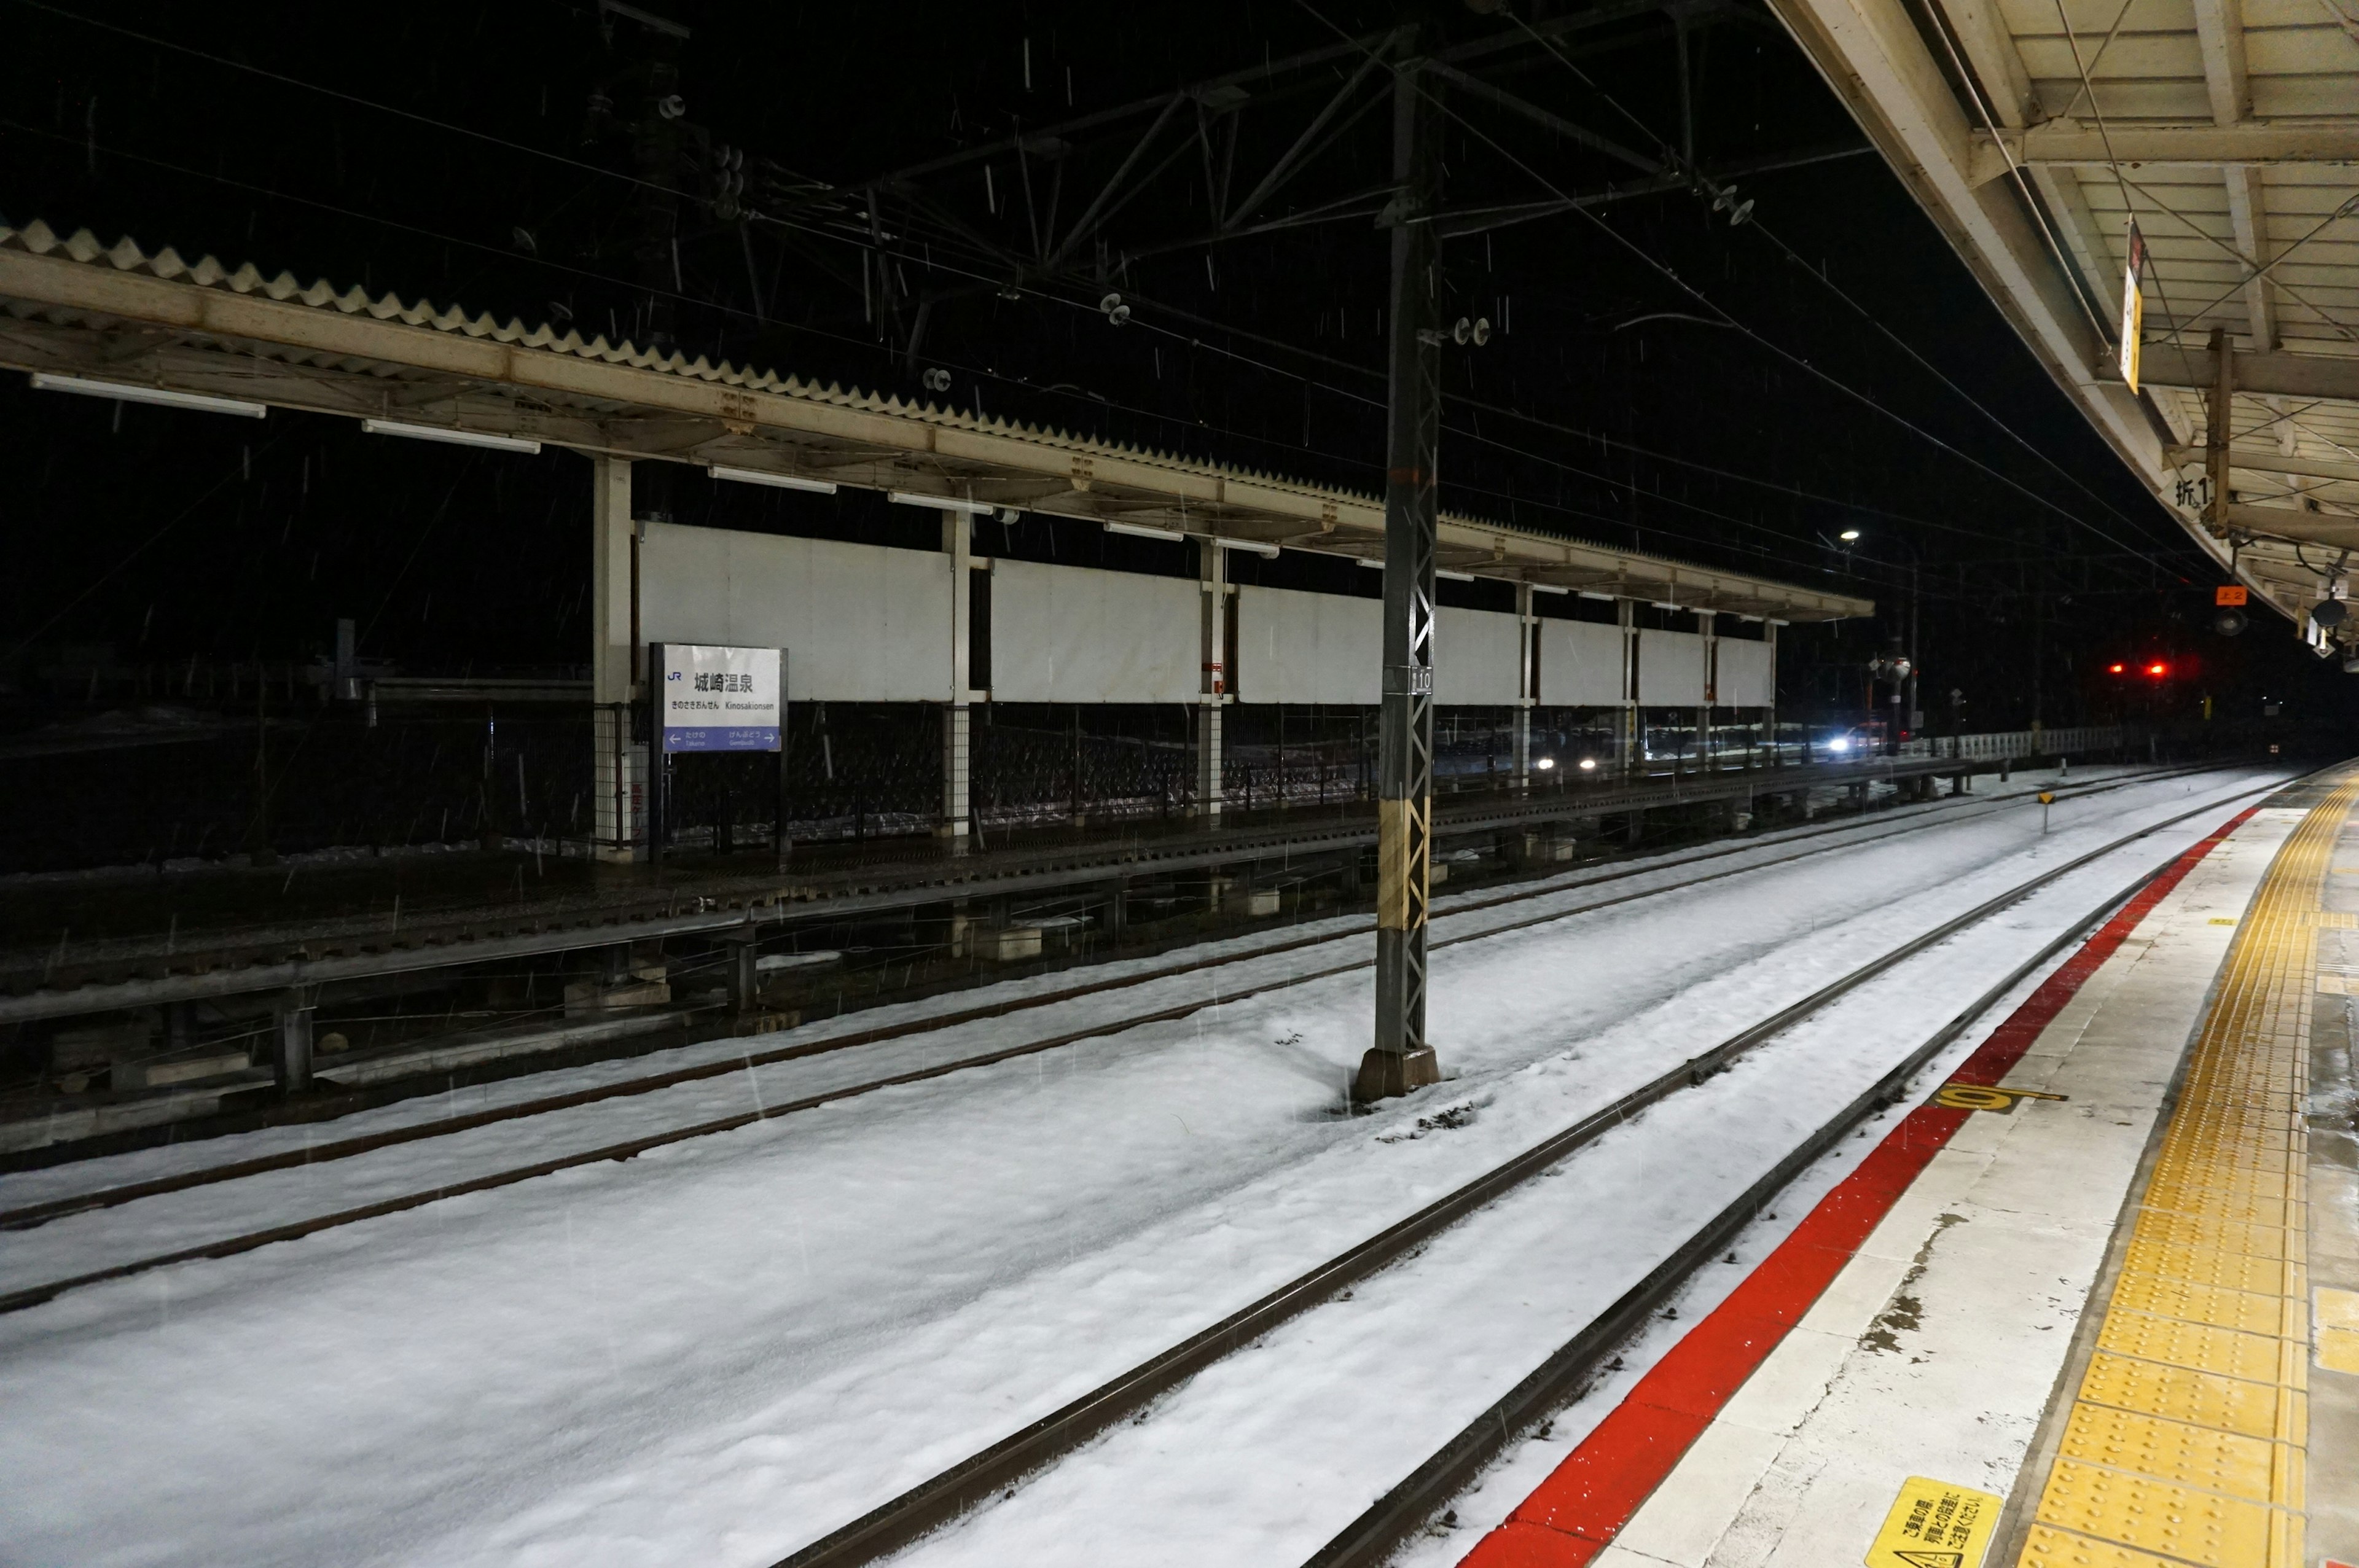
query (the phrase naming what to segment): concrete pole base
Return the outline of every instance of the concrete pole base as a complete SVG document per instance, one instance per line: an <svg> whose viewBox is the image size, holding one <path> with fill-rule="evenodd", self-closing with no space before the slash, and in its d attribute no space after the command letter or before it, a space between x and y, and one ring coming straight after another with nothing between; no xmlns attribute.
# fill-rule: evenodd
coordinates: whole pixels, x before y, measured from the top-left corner
<svg viewBox="0 0 2359 1568"><path fill-rule="evenodd" d="M1440 1082L1441 1077L1436 1053L1430 1045L1403 1053L1373 1048L1365 1053L1353 1085L1353 1097L1355 1103L1364 1104L1386 1098L1396 1098Z"/></svg>

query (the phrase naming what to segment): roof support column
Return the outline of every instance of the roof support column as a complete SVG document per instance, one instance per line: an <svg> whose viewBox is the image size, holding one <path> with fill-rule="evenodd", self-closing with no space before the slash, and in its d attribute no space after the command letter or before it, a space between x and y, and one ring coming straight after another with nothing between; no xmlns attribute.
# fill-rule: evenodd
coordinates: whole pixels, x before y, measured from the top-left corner
<svg viewBox="0 0 2359 1568"><path fill-rule="evenodd" d="M1519 631L1519 671L1518 701L1514 719L1513 788L1519 794L1528 790L1531 765L1530 744L1532 711L1538 698L1538 626L1534 609L1535 591L1528 580L1516 583L1516 611Z"/></svg>
<svg viewBox="0 0 2359 1568"><path fill-rule="evenodd" d="M2206 470L2210 491L2205 523L2216 535L2226 535L2231 501L2229 483L2229 446L2233 432L2234 369L2232 352L2224 328L2213 327L2209 334L2215 375L2207 412Z"/></svg>
<svg viewBox="0 0 2359 1568"><path fill-rule="evenodd" d="M1397 70L1395 84L1388 416L1383 653L1377 789L1378 829L1377 949L1374 1044L1364 1058L1353 1092L1362 1101L1399 1095L1440 1080L1435 1053L1426 1039L1437 526L1436 460L1440 416L1437 241L1432 224L1416 221L1439 200L1438 117L1422 104L1419 73L1411 63Z"/></svg>
<svg viewBox="0 0 2359 1568"><path fill-rule="evenodd" d="M1217 826L1223 811L1224 755L1223 747L1224 704L1228 701L1229 631L1233 623L1231 605L1234 589L1226 579L1227 552L1209 537L1199 541L1201 602L1201 678L1196 740L1195 810L1207 826Z"/></svg>
<svg viewBox="0 0 2359 1568"><path fill-rule="evenodd" d="M968 512L947 510L941 513L943 548L950 564L951 589L950 697L942 714L942 806L937 834L947 840L953 854L964 853L970 843L971 646L973 517Z"/></svg>
<svg viewBox="0 0 2359 1568"><path fill-rule="evenodd" d="M1625 782L1634 776L1637 769L1639 716L1637 705L1638 687L1638 630L1636 623L1634 602L1626 598L1615 600L1618 626L1622 633L1621 698L1616 710L1615 763L1618 773Z"/></svg>
<svg viewBox="0 0 2359 1568"><path fill-rule="evenodd" d="M638 697L640 648L639 601L640 527L632 515L632 462L626 459L603 455L592 457L592 651L593 719L593 838L600 860L630 861L644 853L646 744L634 739L633 704Z"/></svg>

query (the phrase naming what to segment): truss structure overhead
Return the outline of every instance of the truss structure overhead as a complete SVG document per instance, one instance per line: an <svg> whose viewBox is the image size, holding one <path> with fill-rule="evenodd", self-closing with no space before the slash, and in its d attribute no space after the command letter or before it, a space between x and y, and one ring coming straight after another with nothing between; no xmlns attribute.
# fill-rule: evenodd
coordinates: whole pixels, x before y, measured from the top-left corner
<svg viewBox="0 0 2359 1568"><path fill-rule="evenodd" d="M2305 630L2321 654L2333 644L2303 613L2321 596L2348 591L2340 566L2302 546L2359 542L2359 8L2339 0L1771 0L1773 9L2029 346L2102 435L2208 554ZM2133 392L2117 368L2131 222L2147 245L2140 387ZM2205 471L2215 420L2227 446L2224 487ZM2209 343L2223 328L2223 367Z"/></svg>
<svg viewBox="0 0 2359 1568"><path fill-rule="evenodd" d="M1067 517L1152 525L1196 535L1372 560L1385 557L1384 498L862 391L483 316L220 264L57 232L37 222L0 231L0 365L332 415L526 438L582 453L742 468L872 490L944 496ZM1438 528L1439 564L1464 574L1789 622L1830 621L1873 613L1871 601L1474 517L1444 514Z"/></svg>

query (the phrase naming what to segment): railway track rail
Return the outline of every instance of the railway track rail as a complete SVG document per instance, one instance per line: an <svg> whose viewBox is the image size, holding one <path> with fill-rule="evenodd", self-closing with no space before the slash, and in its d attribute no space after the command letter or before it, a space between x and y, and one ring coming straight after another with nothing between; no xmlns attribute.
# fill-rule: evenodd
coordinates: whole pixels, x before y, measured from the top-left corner
<svg viewBox="0 0 2359 1568"><path fill-rule="evenodd" d="M1352 940L1375 928L1370 921L1346 930L1284 939L1209 961L1195 959L1077 985L573 1090L0 1210L0 1230L25 1230L67 1217L279 1171L324 1163L495 1125L734 1076L736 1072L885 1043ZM615 1159L859 1096L1188 1015L1207 1006L1364 968L1364 959L1294 974L1268 985L1186 1002L767 1106L445 1187L408 1195L235 1240L259 1246L579 1165ZM1672 861L1611 868L1579 880L1560 880L1455 905L1442 914L1451 918L1737 857L1745 862L1661 885L1622 892L1438 941L1437 948L1485 938L1887 839L1923 827L1971 820L2006 808L2003 796L1962 812L1868 822L1858 820L1686 854ZM2209 769L2190 768L2100 781L2061 793L2079 797ZM128 1272L251 1249L223 1240L163 1255ZM0 1313L49 1298L20 1292L0 1295ZM59 1290L124 1275L101 1271L60 1283ZM1797 843L1810 846L1788 853L1760 855Z"/></svg>
<svg viewBox="0 0 2359 1568"><path fill-rule="evenodd" d="M1454 1224L1527 1184L1649 1107L1694 1087L1877 978L2065 878L2158 832L2239 800L2280 792L2297 780L2281 780L2164 818L2061 863L1885 952L1810 995L1668 1070L1256 1301L779 1561L774 1568L853 1568L897 1552L1058 1461L1183 1381L1401 1259ZM2169 869L2168 863L2141 873L2111 892L1918 1045L1662 1260L1650 1273L1311 1558L1306 1568L1377 1564L1513 1439L1562 1405L1624 1340L1701 1264L1716 1255L1795 1175L1873 1113L1895 1102L1910 1078L2009 992Z"/></svg>
<svg viewBox="0 0 2359 1568"><path fill-rule="evenodd" d="M1323 820L1148 836L1096 844L981 852L953 860L915 856L822 872L712 877L688 884L658 883L449 910L402 909L311 919L300 926L201 936L114 939L0 950L0 1023L12 1023L536 957L635 941L712 935L739 928L869 915L948 900L1021 895L1234 864L1355 850L1375 843L1374 819L1340 812ZM1973 767L1953 759L1873 759L1856 762L1655 780L1637 784L1536 791L1528 796L1444 805L1437 811L1437 835L1469 834L1555 819L1751 798L1755 795L1948 776Z"/></svg>
<svg viewBox="0 0 2359 1568"><path fill-rule="evenodd" d="M1373 959L1356 957L1211 994L794 1098L758 1101L750 1108L436 1184L318 1215L229 1235L0 1292L0 1314L27 1309L74 1290L187 1262L223 1258L430 1205L752 1125L874 1093L1187 1017L1204 1009L1368 968ZM483 1110L2 1210L0 1229L27 1229L62 1217L266 1173L363 1155L375 1151L751 1071L756 1067L898 1039L1132 987L1354 940L1373 926L1268 944L1212 963L1182 963L1033 996L680 1068ZM1896 837L1930 823L1916 820L1846 823L1788 838L1767 848L1809 839L1809 847L1659 885L1615 893L1436 941L1435 949L1473 942ZM1620 868L1583 881L1518 891L1458 906L1448 914L1470 914L1745 854L1758 844L1702 851L1673 864ZM2133 834L2008 893L1999 903L2010 903L2086 861L2220 804L2219 800ZM2135 780L2105 781L2073 792L2082 795L2157 780L2147 774ZM1823 1006L1832 996L1823 993L1800 1007ZM1944 813L1940 823L1973 819ZM2001 799L1973 816L2005 808Z"/></svg>

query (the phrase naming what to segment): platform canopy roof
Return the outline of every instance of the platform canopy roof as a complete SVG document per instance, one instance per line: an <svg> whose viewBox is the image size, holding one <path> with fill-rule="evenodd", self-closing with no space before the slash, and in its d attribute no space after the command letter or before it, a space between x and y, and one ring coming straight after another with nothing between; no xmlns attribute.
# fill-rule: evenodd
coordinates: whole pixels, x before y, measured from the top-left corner
<svg viewBox="0 0 2359 1568"><path fill-rule="evenodd" d="M587 453L739 468L1363 558L1384 555L1380 498L953 410L641 348L348 288L144 250L127 238L105 246L85 231L63 237L39 222L0 230L0 362L16 369L221 397L318 413L527 438ZM1459 515L1444 514L1439 562L1445 570L1766 619L1813 622L1870 614L1873 603L1860 599Z"/></svg>
<svg viewBox="0 0 2359 1568"><path fill-rule="evenodd" d="M2350 0L1798 0L1770 4L2038 355L2116 449L2209 553L2298 622L2359 548L2359 5ZM2218 328L2229 362L2230 493L2224 516L2205 517L2204 448L2220 365L2208 346ZM2147 243L2141 394L2132 394L2117 367L2131 219Z"/></svg>

